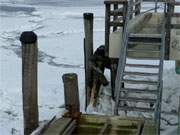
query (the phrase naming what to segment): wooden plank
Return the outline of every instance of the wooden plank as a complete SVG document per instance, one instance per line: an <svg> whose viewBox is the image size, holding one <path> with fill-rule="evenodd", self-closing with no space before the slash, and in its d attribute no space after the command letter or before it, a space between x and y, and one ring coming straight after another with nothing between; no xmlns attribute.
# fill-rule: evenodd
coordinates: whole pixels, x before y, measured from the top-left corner
<svg viewBox="0 0 180 135"><path fill-rule="evenodd" d="M161 34L147 34L141 33L135 34L137 33L132 33L128 36L131 38L161 38Z"/></svg>
<svg viewBox="0 0 180 135"><path fill-rule="evenodd" d="M133 102L137 102L150 103L156 103L157 101L157 99L143 98L129 97L122 97L118 100L123 101Z"/></svg>
<svg viewBox="0 0 180 135"><path fill-rule="evenodd" d="M76 120L73 120L65 130L62 134L63 135L71 135L77 126L77 124Z"/></svg>
<svg viewBox="0 0 180 135"><path fill-rule="evenodd" d="M143 135L156 135L156 130L155 123L151 121L145 121L145 123L143 127L142 134Z"/></svg>
<svg viewBox="0 0 180 135"><path fill-rule="evenodd" d="M107 4L120 4L127 3L129 1L127 0L105 0L104 3Z"/></svg>
<svg viewBox="0 0 180 135"><path fill-rule="evenodd" d="M145 64L129 64L131 63L125 65L129 67L140 68L159 68L159 65L155 65Z"/></svg>
<svg viewBox="0 0 180 135"><path fill-rule="evenodd" d="M144 112L152 112L152 114L155 110L156 109L150 108L146 108L142 107L144 108L140 107L131 107L121 106L120 105L119 110L126 111L131 111Z"/></svg>
<svg viewBox="0 0 180 135"><path fill-rule="evenodd" d="M65 117L61 118L52 123L48 129L42 134L45 135L62 135L65 130L69 125L72 121L72 119L70 118L63 118Z"/></svg>
<svg viewBox="0 0 180 135"><path fill-rule="evenodd" d="M159 92L156 90L152 90L144 89L140 89L128 88L124 88L120 90L127 93L141 93L152 94L156 94Z"/></svg>
<svg viewBox="0 0 180 135"><path fill-rule="evenodd" d="M111 130L109 129L113 126L110 124L110 120L108 118L107 120L101 129L98 135L103 135L107 134L108 130Z"/></svg>
<svg viewBox="0 0 180 135"><path fill-rule="evenodd" d="M141 72L129 71L131 72L127 71L123 71L125 72L122 74L127 75L131 75L144 76L158 76L158 73L153 73L145 72Z"/></svg>
<svg viewBox="0 0 180 135"><path fill-rule="evenodd" d="M37 59L38 55L37 42L37 35L33 32L23 32L21 35L20 40L22 44L22 88L23 102L23 106L24 124L24 133L25 135L29 135L32 131L38 127L38 117L39 119L38 112L38 98L37 91L38 93L37 82Z"/></svg>
<svg viewBox="0 0 180 135"><path fill-rule="evenodd" d="M129 117L130 118L124 117L124 118L119 116L115 116L111 117L104 115L96 115L90 114L92 115L88 114L85 114L81 115L81 116L79 120L79 124L84 123L94 123L102 125L104 125L104 123L108 120L106 119L110 119L110 123L113 125L125 126L129 126L136 125L140 122L142 121L142 119Z"/></svg>
<svg viewBox="0 0 180 135"><path fill-rule="evenodd" d="M80 131L77 132L79 133L83 132L81 133L92 134L113 134L111 135L121 134L125 135L126 134L132 134L136 135L139 131L138 130L140 129L138 129L142 124L143 120L135 118L122 118L118 116L111 117L107 116L95 115L81 115L81 117L79 120L79 130L82 130ZM108 118L108 123L107 121ZM110 127L107 126L109 125Z"/></svg>
<svg viewBox="0 0 180 135"><path fill-rule="evenodd" d="M130 84L141 84L154 85L158 85L158 82L156 81L150 81L140 80L136 80L132 79L134 80L130 79L123 79L122 82Z"/></svg>

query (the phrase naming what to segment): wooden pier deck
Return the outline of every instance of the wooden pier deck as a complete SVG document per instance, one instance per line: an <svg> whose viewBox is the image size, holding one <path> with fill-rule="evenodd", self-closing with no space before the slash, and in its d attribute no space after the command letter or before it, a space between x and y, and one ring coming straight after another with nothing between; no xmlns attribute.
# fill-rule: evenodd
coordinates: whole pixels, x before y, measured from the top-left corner
<svg viewBox="0 0 180 135"><path fill-rule="evenodd" d="M76 120L71 119L73 118L67 118L63 117L56 120L52 122L48 128L42 133L40 134L47 135L67 135L65 134L72 135L120 135L155 135L156 131L154 122L150 120L139 119L135 118L122 118L118 116L111 116L113 117L108 116L96 115L91 115L83 114Z"/></svg>

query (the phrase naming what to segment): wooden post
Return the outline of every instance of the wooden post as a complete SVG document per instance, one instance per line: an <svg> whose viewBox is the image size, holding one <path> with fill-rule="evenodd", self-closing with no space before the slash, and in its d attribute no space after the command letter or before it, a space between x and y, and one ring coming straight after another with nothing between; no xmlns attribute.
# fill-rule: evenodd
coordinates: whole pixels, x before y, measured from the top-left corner
<svg viewBox="0 0 180 135"><path fill-rule="evenodd" d="M79 94L78 85L78 83L77 74L73 73L67 73L69 74L64 74L62 77L64 85L64 93L65 103L65 107L69 112L73 114L73 113L80 112Z"/></svg>
<svg viewBox="0 0 180 135"><path fill-rule="evenodd" d="M22 44L22 84L23 102L23 106L24 124L24 133L25 135L29 135L32 131L38 127L38 105L37 86L37 51L38 53L37 44L37 37L35 33L30 31L31 32L23 32L21 35L20 40Z"/></svg>
<svg viewBox="0 0 180 135"><path fill-rule="evenodd" d="M86 93L85 109L86 109L89 103L90 99L91 91L93 83L93 70L89 63L89 61L91 57L93 54L93 14L91 13L84 13L84 30L85 34L84 45L84 53L85 59L84 57L85 63L85 83L86 81L85 85Z"/></svg>
<svg viewBox="0 0 180 135"><path fill-rule="evenodd" d="M134 8L133 3L130 8L131 12L130 10L131 15L130 13L130 19L134 18L133 17ZM131 4L131 1L132 1L132 4L134 0L133 0L129 0ZM128 6L130 5L129 3Z"/></svg>
<svg viewBox="0 0 180 135"><path fill-rule="evenodd" d="M166 41L165 46L165 60L169 60L170 46L170 37L171 33L170 35L171 31L171 18L174 12L174 7L171 3L167 3L167 14L166 29L166 38L165 43Z"/></svg>
<svg viewBox="0 0 180 135"><path fill-rule="evenodd" d="M105 14L105 56L109 57L107 56L109 56L109 42L110 28L110 7L111 9L110 4L106 4L105 7L106 5Z"/></svg>
<svg viewBox="0 0 180 135"><path fill-rule="evenodd" d="M114 94L115 90L115 82L117 71L117 65L112 59L111 62L111 69L110 67L111 75L111 82L112 94L112 98L115 99L115 94L114 96L115 92Z"/></svg>
<svg viewBox="0 0 180 135"><path fill-rule="evenodd" d="M124 28L124 27L126 19L127 12L128 4L126 1L124 4L123 2L123 30Z"/></svg>
<svg viewBox="0 0 180 135"><path fill-rule="evenodd" d="M140 2L140 3L136 4L135 7L135 16L140 14L141 8L141 4L141 0L135 0L135 2Z"/></svg>

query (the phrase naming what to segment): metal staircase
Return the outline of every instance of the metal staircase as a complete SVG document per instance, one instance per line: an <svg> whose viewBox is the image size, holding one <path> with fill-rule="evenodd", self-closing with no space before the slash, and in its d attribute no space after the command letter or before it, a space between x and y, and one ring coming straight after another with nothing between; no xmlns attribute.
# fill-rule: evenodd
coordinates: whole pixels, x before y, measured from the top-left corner
<svg viewBox="0 0 180 135"><path fill-rule="evenodd" d="M163 65L165 49L165 19L163 22L160 34L156 34L148 33L150 34L134 33L128 33L128 23L131 17L131 11L133 4L133 0L129 0L128 3L128 7L126 16L126 20L124 25L123 38L123 42L119 59L115 87L115 107L114 112L117 116L121 110L126 112L130 111L135 112L143 112L154 113L154 119L157 125L157 132L160 132L160 122L161 106L162 92L163 82L162 78L163 70ZM152 57L144 58L142 63L142 57L131 57L136 61L133 63L129 63L127 57L129 52L135 52L138 54L144 53L148 53L152 54ZM132 47L137 45L141 43L141 46L156 46L157 49L146 50L142 49L135 49ZM146 63L150 60L156 61L156 64ZM145 107L135 105L138 103L144 103ZM136 71L128 71L127 68L136 69ZM146 78L151 77L157 78L152 80L150 80ZM157 57L154 57L154 53L158 53ZM157 72L150 72L154 70ZM144 87L142 90L142 86ZM135 95L132 94L137 94Z"/></svg>

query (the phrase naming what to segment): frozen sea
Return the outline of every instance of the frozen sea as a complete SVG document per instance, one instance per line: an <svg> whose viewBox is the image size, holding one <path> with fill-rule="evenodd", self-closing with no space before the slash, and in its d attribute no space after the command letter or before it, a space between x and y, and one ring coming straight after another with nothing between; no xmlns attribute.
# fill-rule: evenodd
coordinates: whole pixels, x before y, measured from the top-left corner
<svg viewBox="0 0 180 135"><path fill-rule="evenodd" d="M21 45L18 38L23 31L29 31L33 30L38 36L38 49L39 53L38 64L38 83L39 109L40 121L51 119L55 115L63 111L62 106L64 102L63 86L61 76L65 73L70 72L74 72L78 74L81 103L81 109L83 112L84 100L84 78L83 39L84 35L83 20L83 12L93 12L95 16L94 29L94 49L100 45L104 44L104 9L103 0L24 0L0 0L0 135L23 135L23 129L22 105L21 60ZM174 71L174 62L166 62L164 70L164 80L163 105L162 111L167 112L162 115L162 134L169 135L176 135L177 131L177 117L178 95L180 95L180 76L176 75ZM142 8L144 9L151 8L151 3ZM108 71L106 76L109 77Z"/></svg>

